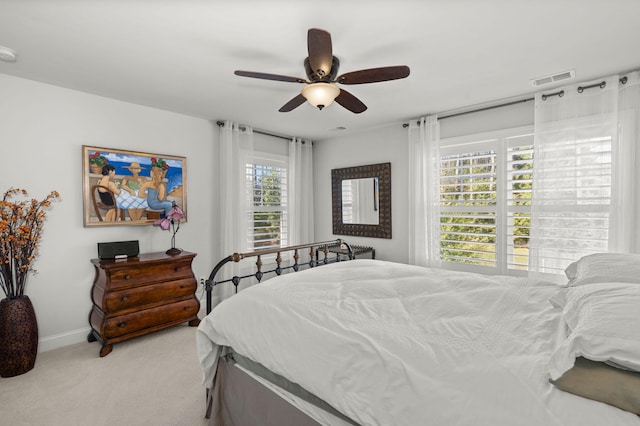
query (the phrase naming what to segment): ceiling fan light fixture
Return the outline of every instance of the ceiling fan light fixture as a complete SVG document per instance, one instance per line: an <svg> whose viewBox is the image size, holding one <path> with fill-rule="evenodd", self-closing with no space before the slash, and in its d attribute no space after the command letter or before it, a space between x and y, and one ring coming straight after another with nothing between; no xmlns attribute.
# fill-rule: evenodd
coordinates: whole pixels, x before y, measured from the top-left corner
<svg viewBox="0 0 640 426"><path fill-rule="evenodd" d="M340 93L340 89L335 84L331 83L318 82L309 84L304 87L301 92L302 96L312 105L320 109L321 110L331 104Z"/></svg>

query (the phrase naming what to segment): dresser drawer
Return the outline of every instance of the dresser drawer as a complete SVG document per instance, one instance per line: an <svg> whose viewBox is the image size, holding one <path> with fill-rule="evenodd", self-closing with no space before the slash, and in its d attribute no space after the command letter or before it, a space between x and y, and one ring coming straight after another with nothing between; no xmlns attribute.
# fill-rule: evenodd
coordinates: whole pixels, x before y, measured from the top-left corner
<svg viewBox="0 0 640 426"><path fill-rule="evenodd" d="M174 280L184 278L193 278L193 273L191 269L191 263L188 259L181 262L163 263L150 266L144 264L139 267L131 267L124 269L118 269L111 271L109 286L110 290L133 287L161 280Z"/></svg>
<svg viewBox="0 0 640 426"><path fill-rule="evenodd" d="M133 308L170 301L193 295L197 288L197 283L195 279L191 277L178 280L149 285L135 287L111 292L107 293L104 303L104 311L108 313L113 313Z"/></svg>
<svg viewBox="0 0 640 426"><path fill-rule="evenodd" d="M181 320L182 319L187 320L193 318L197 315L199 308L199 302L195 298L174 303L115 317L106 320L104 326L104 334L106 338L113 338L140 331L152 327Z"/></svg>

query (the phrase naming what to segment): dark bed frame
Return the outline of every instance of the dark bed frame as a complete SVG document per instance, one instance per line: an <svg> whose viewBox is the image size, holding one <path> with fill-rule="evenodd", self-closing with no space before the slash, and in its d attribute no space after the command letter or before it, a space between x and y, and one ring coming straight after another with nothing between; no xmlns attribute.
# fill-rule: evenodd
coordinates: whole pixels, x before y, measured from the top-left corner
<svg viewBox="0 0 640 426"><path fill-rule="evenodd" d="M301 270L332 263L354 259L354 251L348 243L341 239L335 240L259 250L243 253L235 253L224 258L216 264L205 283L206 296L206 314L210 313L212 309L212 293L214 286L230 282L235 286L236 294L239 285L243 279L254 278L259 282L269 274L279 275L289 272L297 272ZM225 265L230 262L236 263L249 258L256 258L256 272L241 276L236 275L230 278L217 281L216 276ZM263 271L262 256L276 254L276 267L272 269ZM281 265L283 261L282 253L293 252L294 264L286 266ZM301 252L307 248L310 261L298 263ZM328 248L336 246L343 247L343 253L331 253Z"/></svg>
<svg viewBox="0 0 640 426"><path fill-rule="evenodd" d="M250 377L229 368L228 361L232 357L225 357L218 362L218 373L212 390L207 389L205 416L213 424L249 424L254 422L247 419L257 416L261 418L261 424L265 426L305 426L318 425L318 423L288 403L283 403L282 397L276 396ZM332 263L355 259L354 249L348 243L341 239L290 246L229 255L218 262L205 282L207 315L212 311L212 293L215 286L226 283L233 283L236 294L242 279L256 279L259 284L268 274L280 275L286 273L295 272ZM220 279L216 276L227 263L255 258L255 272L240 276L236 275L230 278ZM275 268L263 271L263 256L275 255ZM293 264L283 265L283 253L293 253ZM250 413L245 409L239 407L246 398L252 400ZM300 254L307 250L309 259L299 264ZM338 416L343 416L339 413L314 401L315 404ZM337 246L343 250L329 251Z"/></svg>

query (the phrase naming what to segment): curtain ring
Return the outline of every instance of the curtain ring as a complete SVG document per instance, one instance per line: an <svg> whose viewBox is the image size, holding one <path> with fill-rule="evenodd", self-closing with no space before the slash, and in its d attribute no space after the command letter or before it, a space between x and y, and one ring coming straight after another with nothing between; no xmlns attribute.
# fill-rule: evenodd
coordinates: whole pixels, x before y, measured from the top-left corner
<svg viewBox="0 0 640 426"><path fill-rule="evenodd" d="M602 89L606 87L606 81L602 81L602 82L598 84L598 83L584 87L580 86L577 89L578 93L584 93L582 92L586 89L597 87L598 87Z"/></svg>
<svg viewBox="0 0 640 426"><path fill-rule="evenodd" d="M563 97L564 95L564 90L561 90L561 91L549 94L542 94L541 97L542 100L545 101L550 97L553 96Z"/></svg>

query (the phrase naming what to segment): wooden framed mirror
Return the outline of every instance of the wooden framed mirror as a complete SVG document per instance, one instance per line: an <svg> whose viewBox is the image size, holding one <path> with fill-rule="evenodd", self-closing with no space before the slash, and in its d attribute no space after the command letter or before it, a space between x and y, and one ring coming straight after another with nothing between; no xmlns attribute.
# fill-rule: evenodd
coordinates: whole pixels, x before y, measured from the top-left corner
<svg viewBox="0 0 640 426"><path fill-rule="evenodd" d="M391 163L376 164L336 169L332 169L332 210L333 234L391 239Z"/></svg>

